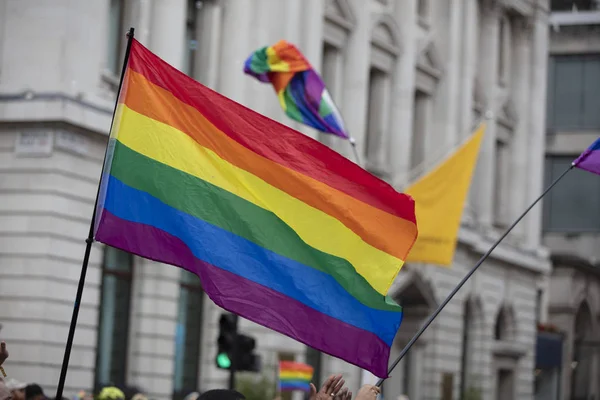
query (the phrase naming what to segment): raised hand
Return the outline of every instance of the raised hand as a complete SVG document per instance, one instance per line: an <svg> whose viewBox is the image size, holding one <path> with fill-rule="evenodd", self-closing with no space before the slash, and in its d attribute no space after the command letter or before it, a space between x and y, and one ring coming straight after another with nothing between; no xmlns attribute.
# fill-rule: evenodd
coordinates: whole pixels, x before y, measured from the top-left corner
<svg viewBox="0 0 600 400"><path fill-rule="evenodd" d="M380 388L376 386L366 384L368 385L363 385L359 391L355 399L356 400L375 400L380 392Z"/></svg>
<svg viewBox="0 0 600 400"><path fill-rule="evenodd" d="M336 400L351 400L352 398L352 392L349 391L347 387L344 387L338 392L334 398Z"/></svg>
<svg viewBox="0 0 600 400"><path fill-rule="evenodd" d="M325 382L317 393L316 387L311 382L310 387L311 387L309 399L312 400L327 400L338 399L341 397L335 396L341 391L345 381L342 377L342 375L331 375ZM341 400L346 400L345 398Z"/></svg>

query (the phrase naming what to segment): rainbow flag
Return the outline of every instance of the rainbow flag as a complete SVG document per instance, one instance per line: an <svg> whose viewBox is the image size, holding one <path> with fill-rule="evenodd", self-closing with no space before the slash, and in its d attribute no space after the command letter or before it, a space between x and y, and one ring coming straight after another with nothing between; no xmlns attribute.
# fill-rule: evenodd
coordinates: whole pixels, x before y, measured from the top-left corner
<svg viewBox="0 0 600 400"><path fill-rule="evenodd" d="M170 66L134 39L120 94L101 182L95 225L95 240L146 258L181 267L198 275L208 296L222 308L382 376L386 375L390 347L402 318L401 308L385 296L417 237L414 202L411 197L397 192L390 186L317 141L267 118L207 88Z"/></svg>
<svg viewBox="0 0 600 400"><path fill-rule="evenodd" d="M338 136L349 140L349 135L346 133L341 116L322 79L299 50L292 44L282 40L272 46L264 47L254 52L246 61L244 67L244 72L258 79L259 81L272 84L277 94L281 106L289 117L320 131Z"/></svg>
<svg viewBox="0 0 600 400"><path fill-rule="evenodd" d="M573 163L574 166L580 169L600 175L600 138L593 142Z"/></svg>
<svg viewBox="0 0 600 400"><path fill-rule="evenodd" d="M310 383L312 379L314 370L311 366L302 363L289 361L280 361L279 368L279 391L281 392L298 390L310 392Z"/></svg>

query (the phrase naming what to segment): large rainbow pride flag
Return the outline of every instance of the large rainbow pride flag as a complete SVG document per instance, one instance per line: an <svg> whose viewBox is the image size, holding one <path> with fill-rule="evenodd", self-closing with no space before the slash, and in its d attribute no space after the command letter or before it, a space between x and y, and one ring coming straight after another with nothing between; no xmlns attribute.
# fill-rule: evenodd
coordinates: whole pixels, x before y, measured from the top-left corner
<svg viewBox="0 0 600 400"><path fill-rule="evenodd" d="M244 65L244 72L265 83L270 82L275 90L281 106L288 117L323 132L347 139L350 138L344 127L343 120L335 104L322 79L301 52L292 44L283 39L272 46L267 46L257 50L248 57Z"/></svg>
<svg viewBox="0 0 600 400"><path fill-rule="evenodd" d="M95 240L146 258L181 267L198 275L207 294L220 307L368 370L381 377L386 376L390 347L402 319L402 309L387 297L387 292L417 237L414 202L411 197L397 192L390 186L315 140L250 110L207 88L164 62L137 41L133 40L109 142L95 220Z"/></svg>

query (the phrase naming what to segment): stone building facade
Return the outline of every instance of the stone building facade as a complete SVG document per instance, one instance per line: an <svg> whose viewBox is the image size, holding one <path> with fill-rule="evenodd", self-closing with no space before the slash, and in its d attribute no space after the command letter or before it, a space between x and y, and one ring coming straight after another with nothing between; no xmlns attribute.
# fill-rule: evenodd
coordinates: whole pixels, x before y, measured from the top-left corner
<svg viewBox="0 0 600 400"><path fill-rule="evenodd" d="M137 38L169 63L229 97L324 142L351 158L349 144L318 134L285 118L271 89L242 74L243 61L253 50L283 38L296 44L322 74L356 141L364 166L400 189L465 139L485 114L488 124L454 263L449 269L428 265L406 265L392 291L405 308L405 318L392 352L394 357L422 322L502 232L542 190L548 38L548 5L546 0L107 0L38 2L9 0L0 2L0 318L2 338L10 343L11 359L7 366L12 376L42 384L51 393L57 381L114 102L126 28L135 26ZM136 384L156 399L166 399L196 388L205 389L226 385L227 374L215 368L214 357L219 311L202 293L199 280L174 269L94 244L67 382L67 394L109 382ZM541 210L535 208L496 251L426 332L384 385L384 398L394 399L404 392L411 400L444 399L529 399L533 398L536 321L543 320L550 261L541 243ZM352 391L369 378L361 370L243 320L241 330L255 336L268 375L279 359L305 360L316 366L320 380L332 372L343 372Z"/></svg>
<svg viewBox="0 0 600 400"><path fill-rule="evenodd" d="M599 240L600 224L599 206L600 178L593 174L573 169L549 195L544 204L543 241L552 252L553 268L549 296L549 321L563 336L564 342L562 360L560 398L578 400L598 398L600 394L600 288ZM600 104L600 1L563 1L553 0L552 4L549 66L547 126L546 183L550 182L569 166L570 162L600 136L600 117L598 111Z"/></svg>

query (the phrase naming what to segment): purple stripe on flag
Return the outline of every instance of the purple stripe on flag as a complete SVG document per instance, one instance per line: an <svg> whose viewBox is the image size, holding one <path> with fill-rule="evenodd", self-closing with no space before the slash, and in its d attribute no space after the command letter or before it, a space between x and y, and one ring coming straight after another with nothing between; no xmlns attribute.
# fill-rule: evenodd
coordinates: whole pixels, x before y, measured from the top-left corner
<svg viewBox="0 0 600 400"><path fill-rule="evenodd" d="M200 276L204 291L219 306L242 317L284 334L297 340L301 337L310 339L302 341L306 345L371 371L379 377L387 377L387 368L380 360L389 358L390 348L373 333L360 329L321 313L281 293L209 264L195 257L187 246L178 238L152 226L132 222L116 217L104 208L102 216L102 222L96 235L99 240L109 245L148 259L181 267Z"/></svg>

